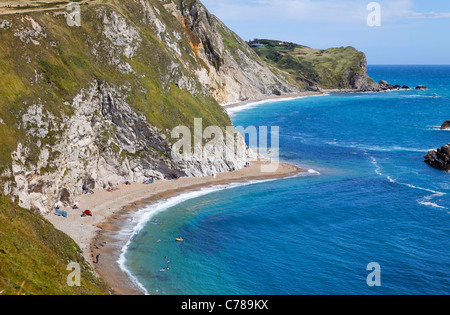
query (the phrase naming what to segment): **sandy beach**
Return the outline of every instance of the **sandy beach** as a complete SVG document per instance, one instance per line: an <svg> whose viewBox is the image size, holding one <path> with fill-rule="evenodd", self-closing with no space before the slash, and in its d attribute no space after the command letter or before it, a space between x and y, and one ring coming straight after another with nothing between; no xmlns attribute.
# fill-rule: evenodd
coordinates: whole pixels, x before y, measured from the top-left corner
<svg viewBox="0 0 450 315"><path fill-rule="evenodd" d="M323 95L324 93L320 92L306 91L305 92L293 93L289 94L277 95L271 95L267 96L254 100L243 101L234 103L226 104L222 104L222 106L226 109L230 109L235 107L239 107L254 103L256 103L264 101L271 101L284 100L313 96Z"/></svg>
<svg viewBox="0 0 450 315"><path fill-rule="evenodd" d="M282 163L276 173L261 173L261 165L269 162L255 161L248 167L234 172L222 173L218 174L214 177L190 178L182 178L175 180L160 180L148 185L140 183L122 184L117 191L111 192L104 190L94 190L94 194L82 196L78 204L79 210L64 209L68 214L67 218L56 216L53 211L46 217L54 226L74 239L83 251L85 258L91 263L98 275L113 288L115 294L142 294L140 290L132 283L128 277L120 268L117 262L121 254L121 250L128 240L123 238L119 232L130 221L132 214L145 205L150 205L155 202L169 198L187 191L197 190L203 187L234 182L242 182L250 180L281 178L293 176L303 171L298 166ZM91 210L94 216L81 217L83 210ZM98 263L96 263L96 256L100 254Z"/></svg>

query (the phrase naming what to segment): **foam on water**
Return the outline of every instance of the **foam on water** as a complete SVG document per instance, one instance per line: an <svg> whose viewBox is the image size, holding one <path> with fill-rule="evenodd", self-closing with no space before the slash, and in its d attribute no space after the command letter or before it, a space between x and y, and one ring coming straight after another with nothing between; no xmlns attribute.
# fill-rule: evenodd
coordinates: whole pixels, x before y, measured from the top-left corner
<svg viewBox="0 0 450 315"><path fill-rule="evenodd" d="M450 98L450 67L379 66L368 70L374 81L385 79L389 82L409 85L424 84L430 88L426 91L413 90L398 92L330 95L326 97L284 101L279 106L265 102L238 107L233 113L233 124L244 126L280 126L280 159L303 164L305 172L289 179L201 196L197 199L179 203L157 217L164 224L159 226L148 224L136 235L128 252L128 266L151 293L180 294L440 294L450 291L448 279L450 256L448 251L450 195L450 175L429 167L424 161L424 154L449 142L448 132L437 132L438 125L450 117L448 102ZM366 265L374 261L381 263L383 283L381 288L368 288L366 281ZM165 255L171 258L170 273L158 272L166 261L161 261ZM182 244L166 241L180 234L187 241ZM169 209L170 205L161 205L161 209ZM128 235L133 235L134 224Z"/></svg>
<svg viewBox="0 0 450 315"><path fill-rule="evenodd" d="M375 173L380 176L384 177L391 183L399 184L410 188L432 193L432 195L426 196L423 198L417 200L417 203L421 205L428 206L436 208L447 209L446 207L441 206L436 203L431 202L432 199L444 196L447 193L440 192L433 190L417 186L411 184L405 183L400 182L394 179L390 176L382 173L382 169L375 157L372 156L366 152L365 154L368 155L371 161L375 168Z"/></svg>
<svg viewBox="0 0 450 315"><path fill-rule="evenodd" d="M136 212L131 220L133 223L131 227L125 228L120 231L122 237L128 238L128 242L123 247L118 262L121 269L127 274L130 279L144 294L148 295L148 292L138 279L127 266L127 262L126 255L134 236L138 235L156 215L189 200L197 198L214 192L251 185L276 181L282 179L266 179L264 180L251 180L243 182L237 182L221 185L216 185L209 187L201 188L200 190L188 192L163 200L151 205L147 206ZM321 174L313 170L308 170L308 175L318 175Z"/></svg>
<svg viewBox="0 0 450 315"><path fill-rule="evenodd" d="M262 105L266 104L270 104L289 101L301 99L305 98L316 97L325 96L329 94L322 94L320 95L301 96L289 98L278 98L252 102L246 103L241 104L243 105L230 106L225 108L225 109L231 117L234 117L237 113L245 110L249 110Z"/></svg>
<svg viewBox="0 0 450 315"><path fill-rule="evenodd" d="M365 151L389 152L428 152L434 149L416 148L411 148L399 146L388 146L366 145L355 143L349 143L333 141L329 141L331 142L325 142L329 145L348 148L353 148Z"/></svg>

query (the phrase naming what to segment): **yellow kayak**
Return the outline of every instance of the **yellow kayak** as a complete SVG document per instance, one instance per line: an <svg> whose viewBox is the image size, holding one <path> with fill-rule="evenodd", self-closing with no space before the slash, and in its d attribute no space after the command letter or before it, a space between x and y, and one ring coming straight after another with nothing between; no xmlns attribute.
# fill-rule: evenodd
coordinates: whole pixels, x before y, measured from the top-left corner
<svg viewBox="0 0 450 315"><path fill-rule="evenodd" d="M180 237L175 239L177 240L175 241L182 241L184 240Z"/></svg>

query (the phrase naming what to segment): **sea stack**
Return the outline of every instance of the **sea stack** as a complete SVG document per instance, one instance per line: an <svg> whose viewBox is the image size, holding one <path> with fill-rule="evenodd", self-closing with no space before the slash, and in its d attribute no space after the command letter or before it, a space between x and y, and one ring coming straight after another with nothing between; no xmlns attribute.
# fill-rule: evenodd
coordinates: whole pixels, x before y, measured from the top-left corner
<svg viewBox="0 0 450 315"><path fill-rule="evenodd" d="M394 89L394 86L390 84L386 81L384 80L380 80L378 84L381 90L390 90Z"/></svg>
<svg viewBox="0 0 450 315"><path fill-rule="evenodd" d="M450 172L450 143L446 145L445 145L441 148L440 148L435 151L431 151L426 155L425 156L425 162L432 167L437 169L447 171L445 172Z"/></svg>
<svg viewBox="0 0 450 315"><path fill-rule="evenodd" d="M445 121L441 127L441 130L450 130L450 120L446 120L448 121Z"/></svg>

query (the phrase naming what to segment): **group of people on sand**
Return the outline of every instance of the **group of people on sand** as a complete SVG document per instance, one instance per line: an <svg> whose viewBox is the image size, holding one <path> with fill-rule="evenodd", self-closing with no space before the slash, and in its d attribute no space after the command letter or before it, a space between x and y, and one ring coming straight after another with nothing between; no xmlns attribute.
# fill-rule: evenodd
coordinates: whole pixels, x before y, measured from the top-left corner
<svg viewBox="0 0 450 315"><path fill-rule="evenodd" d="M164 180L175 180L179 179L179 176L177 175L172 175L168 177L166 176L165 175Z"/></svg>
<svg viewBox="0 0 450 315"><path fill-rule="evenodd" d="M151 184L155 181L154 180L153 178L150 178L145 180L144 179L143 184L147 184L145 185L150 184Z"/></svg>
<svg viewBox="0 0 450 315"><path fill-rule="evenodd" d="M67 217L67 213L66 211L62 211L59 205L58 204L55 208L55 214L57 215L66 214L63 216ZM92 212L89 210L85 210L81 215L81 217L90 216L92 216ZM79 207L75 204L70 208L73 210L79 210Z"/></svg>

